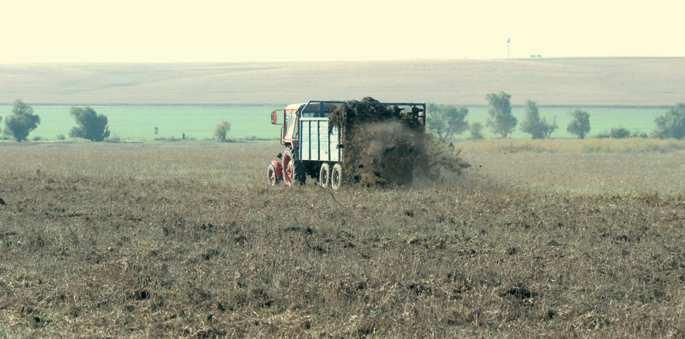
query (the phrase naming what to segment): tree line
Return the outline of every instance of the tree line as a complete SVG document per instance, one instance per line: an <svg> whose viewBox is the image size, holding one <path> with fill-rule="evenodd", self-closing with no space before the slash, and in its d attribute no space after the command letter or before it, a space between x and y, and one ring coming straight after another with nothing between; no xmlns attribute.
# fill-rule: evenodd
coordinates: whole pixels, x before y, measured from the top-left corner
<svg viewBox="0 0 685 339"><path fill-rule="evenodd" d="M90 107L72 107L70 113L75 120L76 125L69 132L70 137L87 139L93 141L102 141L110 136L107 117L98 113ZM38 127L41 121L39 115L36 114L31 106L20 100L16 100L14 104L10 115L4 118L5 126L4 133L12 137L18 142L26 141L30 133ZM4 117L0 117L1 123Z"/></svg>
<svg viewBox="0 0 685 339"><path fill-rule="evenodd" d="M440 139L448 140L469 130L471 140L483 139L483 127L488 127L492 133L502 138L506 138L510 136L518 125L521 131L530 135L532 139L541 139L550 138L553 132L559 128L556 122L556 118L550 121L541 116L537 103L529 99L525 104L525 113L520 125L518 119L512 114L511 95L505 92L487 94L485 98L488 104L488 118L484 125L478 122L469 122L466 118L469 112L468 108L448 105L429 104L430 115L428 121L428 126ZM652 132L652 136L658 138L672 138L681 139L685 138L685 103L675 105L662 115L655 119L656 129ZM570 112L571 120L566 127L567 131L580 139L586 138L591 130L590 119L590 113L584 110L577 109ZM634 137L648 137L647 134L632 133L624 128L612 128L609 133L597 135L600 137L619 138Z"/></svg>
<svg viewBox="0 0 685 339"><path fill-rule="evenodd" d="M555 119L549 121L541 116L536 102L528 100L525 105L525 114L521 123L512 113L511 95L505 92L489 93L485 98L488 104L488 118L485 124L467 121L468 108L449 105L429 104L430 115L428 122L430 129L441 139L448 140L469 130L470 139L484 139L483 131L486 126L496 135L503 138L509 137L518 125L521 131L528 134L534 139L550 138L553 132L559 129ZM102 141L110 137L110 132L107 116L96 112L92 107L72 107L70 113L76 124L69 132L69 137L86 139L93 141ZM4 119L4 133L19 142L26 141L30 133L42 122L31 106L18 99L13 106L11 114ZM656 128L650 136L659 138L672 138L681 139L685 138L685 102L673 106L666 112L655 119ZM571 120L566 127L567 131L581 139L587 138L591 129L589 112L578 109L570 112ZM613 128L607 133L598 135L598 137L618 138L635 137L645 137L649 135L632 133L624 128ZM214 131L214 138L220 142L232 141L227 135L231 128L231 123L224 121L217 125ZM0 124L4 117L0 116ZM157 126L154 133L157 134Z"/></svg>
<svg viewBox="0 0 685 339"><path fill-rule="evenodd" d="M103 114L99 114L92 108L87 106L85 107L72 107L69 114L74 118L76 125L69 131L69 136L73 138L80 138L98 142L103 141L110 137L110 130L108 124L108 118ZM11 114L4 119L5 127L0 131L16 140L18 142L22 142L27 140L30 133L40 125L41 120L39 115L35 113L32 107L21 100L16 100L13 105ZM215 139L220 142L225 142L232 141L228 137L228 133L231 128L231 123L224 121L218 124L215 129L214 134ZM158 132L158 128L154 126L156 136ZM0 123L4 120L0 115ZM57 139L64 139L63 135Z"/></svg>

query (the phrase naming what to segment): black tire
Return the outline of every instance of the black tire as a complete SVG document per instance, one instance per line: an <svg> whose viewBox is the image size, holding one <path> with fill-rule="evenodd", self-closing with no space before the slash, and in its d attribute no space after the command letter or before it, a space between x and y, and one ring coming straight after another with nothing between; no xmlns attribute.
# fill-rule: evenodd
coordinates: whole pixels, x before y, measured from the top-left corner
<svg viewBox="0 0 685 339"><path fill-rule="evenodd" d="M319 185L324 188L328 188L330 185L330 177L331 171L330 167L328 163L323 163L320 168L319 173L318 182L319 180Z"/></svg>
<svg viewBox="0 0 685 339"><path fill-rule="evenodd" d="M336 163L333 167L331 171L330 179L331 183L331 188L334 190L339 190L342 185L343 179L342 166L338 163Z"/></svg>

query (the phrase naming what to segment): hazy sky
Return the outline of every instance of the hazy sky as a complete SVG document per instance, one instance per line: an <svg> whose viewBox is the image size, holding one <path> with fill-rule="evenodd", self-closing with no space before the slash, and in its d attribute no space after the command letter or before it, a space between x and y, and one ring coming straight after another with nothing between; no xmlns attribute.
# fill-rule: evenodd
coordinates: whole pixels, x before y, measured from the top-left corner
<svg viewBox="0 0 685 339"><path fill-rule="evenodd" d="M431 59L501 58L506 55L505 41L512 37L512 57L526 57L533 53L548 57L583 56L685 56L685 27L683 23L685 0L567 0L513 0L491 1L485 0L451 1L351 0L339 1L317 0L196 0L192 1L158 0L0 0L0 63L35 62L168 62L306 60Z"/></svg>

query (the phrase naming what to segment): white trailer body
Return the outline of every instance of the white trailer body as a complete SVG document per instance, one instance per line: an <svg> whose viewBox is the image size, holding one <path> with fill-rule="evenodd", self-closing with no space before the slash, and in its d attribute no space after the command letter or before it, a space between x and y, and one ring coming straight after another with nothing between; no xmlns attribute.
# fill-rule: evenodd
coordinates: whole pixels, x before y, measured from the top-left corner
<svg viewBox="0 0 685 339"><path fill-rule="evenodd" d="M299 143L298 148L299 154L299 160L304 161L331 162L340 162L343 158L342 154L343 150L341 143L341 133L337 125L329 129L329 117L302 117L299 122Z"/></svg>

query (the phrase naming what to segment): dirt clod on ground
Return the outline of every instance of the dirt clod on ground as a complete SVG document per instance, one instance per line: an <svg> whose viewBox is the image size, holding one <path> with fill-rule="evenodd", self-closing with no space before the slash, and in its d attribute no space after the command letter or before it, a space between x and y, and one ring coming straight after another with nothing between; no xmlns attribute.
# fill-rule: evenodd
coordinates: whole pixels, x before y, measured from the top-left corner
<svg viewBox="0 0 685 339"><path fill-rule="evenodd" d="M418 177L434 180L446 174L459 174L470 165L459 157L459 152L452 145L439 141L426 133L416 117L420 112L420 108L416 107L410 109L382 103L370 97L359 100L349 101L334 111L330 117L331 126L341 126L344 150L343 161L343 170L347 179L352 182L370 186L403 185L410 184Z"/></svg>
<svg viewBox="0 0 685 339"><path fill-rule="evenodd" d="M525 287L519 286L515 286L503 292L502 296L509 296L514 297L520 299L527 299L537 297L538 295L536 292L532 291Z"/></svg>

